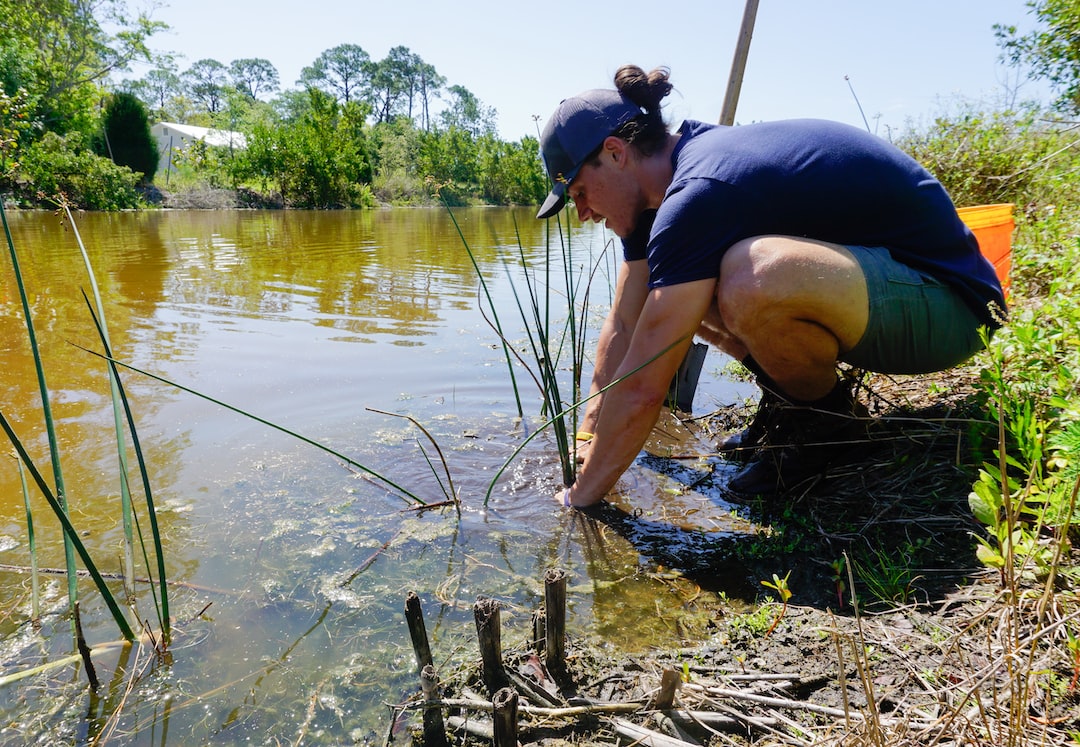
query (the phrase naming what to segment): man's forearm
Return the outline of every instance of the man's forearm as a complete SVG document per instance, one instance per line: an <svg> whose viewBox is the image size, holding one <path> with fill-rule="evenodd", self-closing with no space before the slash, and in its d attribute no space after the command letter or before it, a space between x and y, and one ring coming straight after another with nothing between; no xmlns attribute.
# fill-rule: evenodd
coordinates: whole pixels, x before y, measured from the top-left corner
<svg viewBox="0 0 1080 747"><path fill-rule="evenodd" d="M579 472L572 490L574 505L587 505L600 501L611 489L625 471L633 463L651 432L661 409L661 401L653 397L644 397L618 384L602 396L606 398L605 407L599 414L589 454Z"/></svg>
<svg viewBox="0 0 1080 747"><path fill-rule="evenodd" d="M616 372L628 349L631 333L620 329L617 322L610 318L605 321L598 339L595 358L595 364L589 391L590 398L581 422L581 431L595 432L606 393L597 394L614 380Z"/></svg>

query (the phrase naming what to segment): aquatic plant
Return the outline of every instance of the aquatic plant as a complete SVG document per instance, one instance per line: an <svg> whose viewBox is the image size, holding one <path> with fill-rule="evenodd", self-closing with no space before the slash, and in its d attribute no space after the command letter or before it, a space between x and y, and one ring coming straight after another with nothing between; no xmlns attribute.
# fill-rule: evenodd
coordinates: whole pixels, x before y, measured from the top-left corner
<svg viewBox="0 0 1080 747"><path fill-rule="evenodd" d="M102 358L117 366L127 369L195 396L234 412L303 442L335 457L351 468L356 469L397 492L399 498L423 506L428 505L422 499L390 479L372 470L340 452L301 434L254 414L181 384L114 358L107 354L102 354L75 344L80 350Z"/></svg>
<svg viewBox="0 0 1080 747"><path fill-rule="evenodd" d="M550 427L556 441L564 486L572 485L576 475L576 441L573 437L577 430L578 410L584 402L581 398L581 375L584 360L586 319L590 283L603 256L595 260L586 277L583 266L575 268L569 237L563 231L561 220L556 221L560 249L557 255L554 250L550 222L542 265L543 283L537 276L538 272L527 260L518 234L517 268L504 259L504 266L527 337L531 361L527 361L508 342L499 316L476 258L449 205L444 203L477 273L487 309L481 308L481 313L500 339L514 390L520 417L524 413L513 367L515 359L529 373L541 394L541 414L547 417L538 432ZM571 371L570 396L566 397L561 389L559 372L564 366ZM524 284L523 292L515 281L512 269L518 270ZM554 302L558 300L561 321L552 319ZM556 271L561 273L561 288L556 292L553 275ZM490 498L491 490L502 471L492 481L485 499L485 506ZM530 442L535 433L524 441Z"/></svg>
<svg viewBox="0 0 1080 747"><path fill-rule="evenodd" d="M2 223L26 324L28 344L33 355L41 400L41 407L48 440L55 487L56 510L63 515L61 521L65 520L68 512L67 497L64 484L59 447L56 434L45 370L42 361L27 294L17 254L1 199L0 200L0 219ZM78 593L75 569L75 552L72 540L65 531L64 538L65 562L69 608L73 612ZM13 433L9 433L9 437L17 441ZM74 621L72 621L72 634L74 638Z"/></svg>

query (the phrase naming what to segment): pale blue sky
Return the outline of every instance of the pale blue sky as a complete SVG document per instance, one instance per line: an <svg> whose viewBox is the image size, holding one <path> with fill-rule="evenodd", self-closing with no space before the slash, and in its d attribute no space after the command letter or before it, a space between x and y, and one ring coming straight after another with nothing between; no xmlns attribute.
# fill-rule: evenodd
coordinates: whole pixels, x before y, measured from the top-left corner
<svg viewBox="0 0 1080 747"><path fill-rule="evenodd" d="M282 87L293 87L300 71L323 51L343 43L360 44L376 61L401 44L434 66L450 83L463 85L498 112L499 133L508 140L536 132L533 114L545 120L561 99L590 87L610 87L613 73L622 63L670 67L676 91L668 98L668 116L674 123L688 117L714 122L719 116L745 0L694 0L673 4L632 0L549 0L533 4L493 0L172 0L152 14L173 28L154 38L154 48L181 53L180 70L205 56L227 63L246 56L267 58L280 72ZM798 117L822 117L864 126L850 83L873 130L883 134L954 108L958 99L996 105L1017 91L999 60L992 27L996 22L1030 28L1033 22L1024 0L905 0L891 4L872 0L761 0L736 118L738 122ZM1020 98L1045 99L1045 87L1028 84L1019 89Z"/></svg>

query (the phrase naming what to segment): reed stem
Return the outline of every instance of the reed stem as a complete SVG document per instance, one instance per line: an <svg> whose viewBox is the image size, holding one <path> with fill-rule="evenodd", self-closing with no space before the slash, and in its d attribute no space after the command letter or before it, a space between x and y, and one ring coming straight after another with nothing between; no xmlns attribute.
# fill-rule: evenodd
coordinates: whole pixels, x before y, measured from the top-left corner
<svg viewBox="0 0 1080 747"><path fill-rule="evenodd" d="M29 345L33 354L47 436L56 491L56 510L63 514L63 522L68 514L68 504L61 466L60 452L52 412L46 378L18 258L3 205L3 201L0 197L0 222L2 222L26 323ZM75 568L75 552L68 534L64 533L65 566L68 572L68 590L69 609L72 613L71 626L73 644L76 636L73 612L78 596Z"/></svg>
<svg viewBox="0 0 1080 747"><path fill-rule="evenodd" d="M374 478L398 492L403 500L410 500L421 505L427 505L425 501L389 479L335 450L289 429L178 383L76 344L70 343L79 349L92 355L106 359L120 366L193 395L279 431L321 450Z"/></svg>

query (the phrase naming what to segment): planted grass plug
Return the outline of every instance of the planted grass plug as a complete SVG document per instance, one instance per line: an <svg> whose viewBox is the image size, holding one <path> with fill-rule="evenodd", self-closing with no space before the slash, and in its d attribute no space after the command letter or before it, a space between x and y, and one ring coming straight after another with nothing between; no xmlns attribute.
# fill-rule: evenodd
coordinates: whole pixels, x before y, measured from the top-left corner
<svg viewBox="0 0 1080 747"><path fill-rule="evenodd" d="M900 374L930 373L959 365L985 346L979 328L996 329L1004 317L1005 301L999 279L944 189L925 168L894 146L862 130L829 121L793 120L728 127L687 120L672 132L663 118L662 101L672 89L668 71L627 66L616 71L614 89L590 90L562 101L547 122L541 137L542 159L553 186L537 217L550 218L571 202L580 221L602 222L622 240L623 255L614 300L599 335L589 401L579 429L593 436L580 450L585 458L573 485L556 496L565 506L587 506L601 501L635 459L656 422L672 380L696 336L746 364L764 393L757 412L745 431L718 444L718 450L744 457L728 488L747 495L783 493L855 453L850 444L866 437L867 418L852 394L852 382L837 373L838 362L873 372Z"/></svg>

